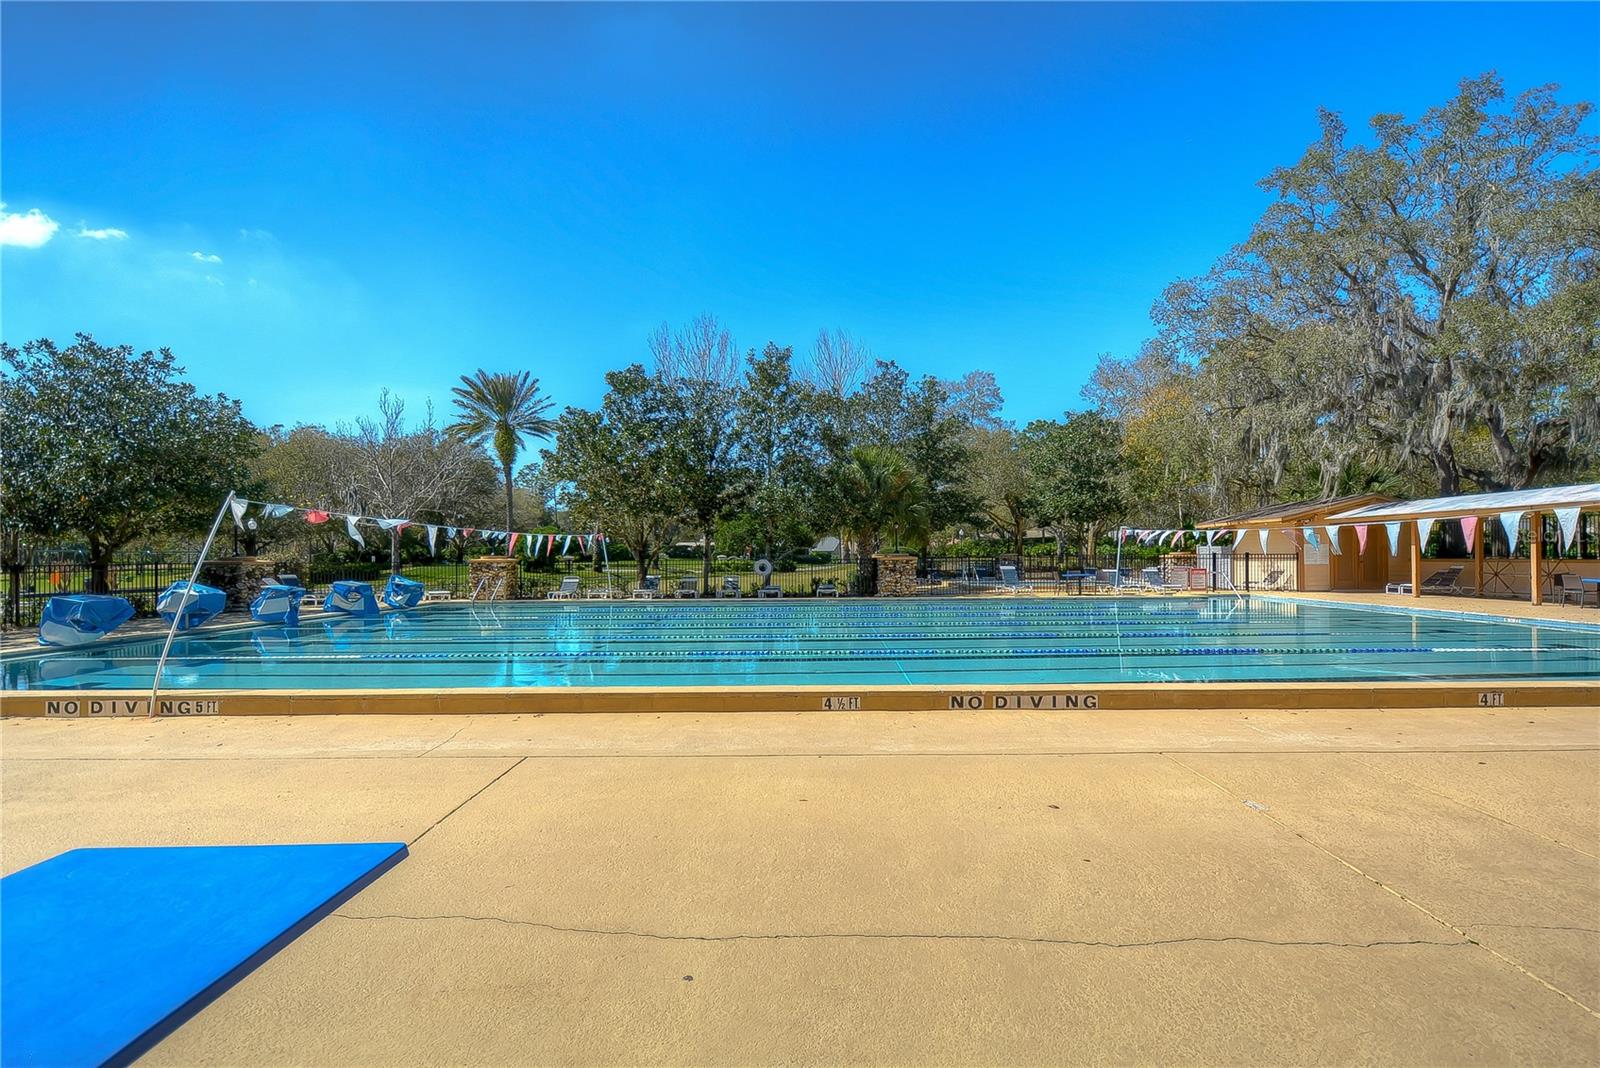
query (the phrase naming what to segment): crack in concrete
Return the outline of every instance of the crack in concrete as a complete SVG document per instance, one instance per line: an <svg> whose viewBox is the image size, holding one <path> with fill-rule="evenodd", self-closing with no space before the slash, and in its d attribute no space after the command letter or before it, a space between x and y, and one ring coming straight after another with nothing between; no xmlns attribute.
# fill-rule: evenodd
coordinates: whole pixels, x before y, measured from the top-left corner
<svg viewBox="0 0 1600 1068"><path fill-rule="evenodd" d="M417 758L425 757L430 755L438 749L448 744L467 728L463 725L450 734L450 736L423 752L416 754Z"/></svg>
<svg viewBox="0 0 1600 1068"><path fill-rule="evenodd" d="M1269 820L1289 834L1299 839L1374 886L1419 912L1435 923L1463 938L1595 1018L1600 1019L1600 1011L1549 981L1515 959L1471 937L1466 927L1450 922L1434 911L1388 883L1370 874L1332 849L1293 827L1277 814L1261 809L1258 814ZM1245 800L1223 784L1186 764L1168 752L1164 754L1169 761L1210 785L1223 794L1241 802Z"/></svg>
<svg viewBox="0 0 1600 1068"><path fill-rule="evenodd" d="M407 846L414 846L424 837L516 768L528 758L520 757L431 824L409 842Z"/></svg>
<svg viewBox="0 0 1600 1068"><path fill-rule="evenodd" d="M1127 949L1186 944L1242 943L1280 947L1318 947L1363 949L1417 945L1451 947L1475 945L1471 940L1448 941L1415 939L1345 942L1329 940L1270 939L1239 935L1219 936L1188 936L1125 942L1058 937L959 932L753 932L726 934L698 934L651 932L622 928L598 928L560 925L546 922L487 915L455 914L379 914L363 915L335 912L333 918L357 921L395 920L416 922L461 921L528 927L552 932L663 941L719 943L749 941L826 940L887 940L982 941L1096 948Z"/></svg>
<svg viewBox="0 0 1600 1068"><path fill-rule="evenodd" d="M1541 930L1564 931L1595 934L1600 935L1600 929L1578 926L1497 923L1469 923L1461 925L1466 929L1479 928L1498 928L1528 930Z"/></svg>

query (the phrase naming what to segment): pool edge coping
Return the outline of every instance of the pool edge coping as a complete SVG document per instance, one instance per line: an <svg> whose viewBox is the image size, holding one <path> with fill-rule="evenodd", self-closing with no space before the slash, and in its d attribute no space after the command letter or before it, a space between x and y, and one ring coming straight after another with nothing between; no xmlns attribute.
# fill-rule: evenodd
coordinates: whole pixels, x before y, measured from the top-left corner
<svg viewBox="0 0 1600 1068"><path fill-rule="evenodd" d="M363 690L180 690L162 695L160 719L209 716L546 714L611 713L810 713L972 711L1177 711L1207 709L1304 709L1600 707L1600 677L1592 680L1444 680L1367 682L1112 683L1079 685L939 686L922 685L678 687L659 689L600 687L505 687ZM4 696L3 718L111 719L147 717L148 691L8 691Z"/></svg>

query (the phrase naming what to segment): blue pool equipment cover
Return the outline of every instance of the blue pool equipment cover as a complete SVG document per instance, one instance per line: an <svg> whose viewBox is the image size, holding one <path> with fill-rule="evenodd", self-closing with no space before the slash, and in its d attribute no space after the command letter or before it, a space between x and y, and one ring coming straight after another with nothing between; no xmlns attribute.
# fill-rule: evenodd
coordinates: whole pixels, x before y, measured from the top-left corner
<svg viewBox="0 0 1600 1068"><path fill-rule="evenodd" d="M74 646L94 641L118 627L133 616L134 608L126 598L105 595L77 594L52 596L47 602L39 625L39 645Z"/></svg>
<svg viewBox="0 0 1600 1068"><path fill-rule="evenodd" d="M379 608L370 584L358 581L340 580L332 583L332 587L324 602L324 609L328 611L337 611L356 616L373 617L379 615Z"/></svg>
<svg viewBox="0 0 1600 1068"><path fill-rule="evenodd" d="M305 592L301 587L275 584L264 587L252 602L250 608L252 618L258 622L290 626L297 625L301 599Z"/></svg>
<svg viewBox="0 0 1600 1068"><path fill-rule="evenodd" d="M413 608L420 604L426 591L422 583L391 573L385 587L382 599L384 604L397 609Z"/></svg>
<svg viewBox="0 0 1600 1068"><path fill-rule="evenodd" d="M406 856L403 843L74 849L3 878L0 890L0 1065L123 1065L132 1062L228 988Z"/></svg>
<svg viewBox="0 0 1600 1068"><path fill-rule="evenodd" d="M182 632L201 625L224 610L226 606L226 594L222 590L199 583L190 584L186 579L172 583L159 597L157 603L157 612L164 621L170 624L176 615L178 620L177 629Z"/></svg>

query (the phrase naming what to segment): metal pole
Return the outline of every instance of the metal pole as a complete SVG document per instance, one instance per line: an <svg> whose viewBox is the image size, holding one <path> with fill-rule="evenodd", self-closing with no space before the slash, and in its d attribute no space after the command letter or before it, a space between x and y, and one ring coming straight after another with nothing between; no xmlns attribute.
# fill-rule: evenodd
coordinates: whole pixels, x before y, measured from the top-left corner
<svg viewBox="0 0 1600 1068"><path fill-rule="evenodd" d="M1125 532L1126 528L1118 527L1118 536L1113 585L1114 589L1120 591L1122 583L1122 578L1120 570L1123 543L1125 536Z"/></svg>
<svg viewBox="0 0 1600 1068"><path fill-rule="evenodd" d="M193 569L178 610L174 615L160 654L153 679L147 718L153 718L157 713L157 699L162 674L183 612L193 595L193 585L197 582L199 572L217 534L224 516L228 511L235 498L235 492L230 490L216 516Z"/></svg>

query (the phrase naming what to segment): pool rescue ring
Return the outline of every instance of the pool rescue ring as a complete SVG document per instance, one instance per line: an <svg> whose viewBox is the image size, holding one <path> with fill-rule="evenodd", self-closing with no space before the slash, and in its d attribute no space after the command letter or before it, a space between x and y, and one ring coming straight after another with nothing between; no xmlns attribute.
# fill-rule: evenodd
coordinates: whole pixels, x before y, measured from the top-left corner
<svg viewBox="0 0 1600 1068"><path fill-rule="evenodd" d="M773 566L770 561L765 558L761 558L756 561L754 565L754 570L759 577L766 578L773 572Z"/></svg>

